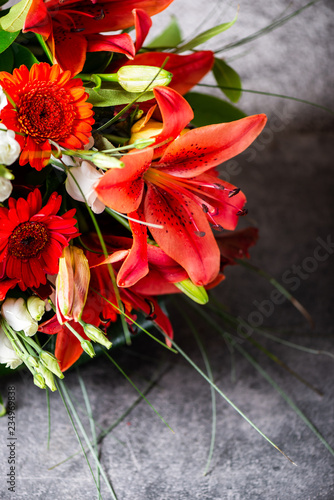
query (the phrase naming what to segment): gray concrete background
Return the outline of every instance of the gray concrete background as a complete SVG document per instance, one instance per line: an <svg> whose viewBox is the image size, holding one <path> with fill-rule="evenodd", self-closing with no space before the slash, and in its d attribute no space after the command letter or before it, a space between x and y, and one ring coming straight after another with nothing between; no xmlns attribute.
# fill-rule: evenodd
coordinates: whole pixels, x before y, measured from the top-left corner
<svg viewBox="0 0 334 500"><path fill-rule="evenodd" d="M143 391L152 379L157 381L146 396L176 432L171 433L143 401L99 445L101 462L120 500L251 500L255 499L308 500L334 498L333 473L334 458L269 383L238 353L233 359L223 340L202 320L199 328L207 350L216 382L221 389L247 416L298 464L293 466L252 429L238 414L217 395L217 436L208 476L203 476L211 439L211 399L209 385L178 355L172 355L145 338L138 339L132 349L123 349L114 355L117 361ZM266 132L249 151L238 157L239 174L229 179L244 190L248 198L249 222L260 226L260 240L251 252L253 263L270 272L280 281L287 271L290 277L296 275L296 266L307 267L318 244L317 238L327 239L333 232L333 116L321 110L299 103L245 93L239 105L249 113L265 112L270 117ZM80 449L58 393L51 396L52 429L50 447L47 451L47 417L45 393L33 386L30 379L18 376L0 382L4 393L10 383L15 385L17 406L17 477L15 494L7 492L5 480L8 471L6 441L7 435L7 417L0 419L1 452L0 469L1 482L0 498L22 500L29 498L67 500L96 498L95 486L84 458L80 454L52 470L48 470ZM333 108L333 3L320 2L280 29L239 49L226 53L230 58L246 53L231 63L241 74L245 88L288 94ZM305 379L323 392L321 397L249 344L243 345L315 425L333 447L333 359L324 355L313 355L291 349L258 336L253 336ZM291 304L278 305L266 322L280 337L306 346L333 352L333 253L312 271L307 271L293 293L313 316L316 326L312 331ZM79 370L87 388L96 421L103 429L114 423L137 398L135 391L108 361L100 359ZM254 301L268 300L272 289L266 281L239 267L227 269L227 279L215 294L233 314L248 318L256 309ZM217 47L247 35L264 26L291 4L288 0L269 4L263 0L256 2L241 0L239 18L235 26L215 43ZM211 2L175 0L167 12L153 20L168 23L168 14L175 12L182 22L186 34L191 33L203 17L204 4L209 11L215 4ZM202 369L203 362L194 338L175 310L171 315L175 328L175 339ZM79 408L84 405L76 373L69 373L65 380ZM235 9L221 1L225 16L216 15L217 22L230 20ZM106 500L109 496L102 483L102 496ZM296 8L304 4L296 0L291 6ZM230 376L234 363L235 379ZM87 418L81 413L88 430ZM223 175L230 171L226 164Z"/></svg>

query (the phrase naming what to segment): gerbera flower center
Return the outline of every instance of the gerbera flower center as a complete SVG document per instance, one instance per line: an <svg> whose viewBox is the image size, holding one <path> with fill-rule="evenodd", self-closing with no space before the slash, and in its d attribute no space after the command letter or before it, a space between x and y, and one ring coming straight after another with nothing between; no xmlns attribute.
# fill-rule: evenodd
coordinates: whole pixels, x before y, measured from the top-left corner
<svg viewBox="0 0 334 500"><path fill-rule="evenodd" d="M47 229L43 223L37 222L24 222L17 226L12 233L9 239L8 244L9 253L14 256L22 260L38 257L49 240L49 235Z"/></svg>
<svg viewBox="0 0 334 500"><path fill-rule="evenodd" d="M35 82L29 82L24 89L17 107L17 116L21 131L34 138L35 143L41 143L48 139L58 142L69 135L73 127L73 122L76 117L76 110L69 95L64 88L60 88L55 82L37 81Z"/></svg>

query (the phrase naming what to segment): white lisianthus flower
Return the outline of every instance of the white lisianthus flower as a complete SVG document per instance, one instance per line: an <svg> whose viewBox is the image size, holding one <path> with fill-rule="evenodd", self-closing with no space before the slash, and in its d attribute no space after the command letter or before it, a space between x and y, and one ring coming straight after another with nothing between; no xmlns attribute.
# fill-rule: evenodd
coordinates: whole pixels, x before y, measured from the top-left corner
<svg viewBox="0 0 334 500"><path fill-rule="evenodd" d="M19 144L16 140L14 131L10 130L0 130L0 164L9 165L13 163L18 157L20 153L21 149ZM1 122L0 129L6 128Z"/></svg>
<svg viewBox="0 0 334 500"><path fill-rule="evenodd" d="M10 180L3 177L0 177L0 202L2 202L6 200L10 195L12 191L12 184Z"/></svg>
<svg viewBox="0 0 334 500"><path fill-rule="evenodd" d="M33 336L37 332L38 328L38 324L36 320L34 320L28 310L24 299L22 298L14 299L16 298L7 298L3 303L1 309L1 313L9 325L16 331L23 331L26 336Z"/></svg>
<svg viewBox="0 0 334 500"><path fill-rule="evenodd" d="M91 208L94 213L98 214L103 212L106 206L98 199L97 194L93 188L104 174L100 172L90 163L86 161L83 161L80 167L73 167L69 169L69 173L67 177L65 185L67 193L74 199L78 201L85 202L86 198L87 203ZM80 189L84 196L81 195ZM81 188L79 189L78 184Z"/></svg>
<svg viewBox="0 0 334 500"><path fill-rule="evenodd" d="M22 363L22 361L14 350L10 341L2 329L0 327L0 363L5 364L6 362L6 368L16 369Z"/></svg>

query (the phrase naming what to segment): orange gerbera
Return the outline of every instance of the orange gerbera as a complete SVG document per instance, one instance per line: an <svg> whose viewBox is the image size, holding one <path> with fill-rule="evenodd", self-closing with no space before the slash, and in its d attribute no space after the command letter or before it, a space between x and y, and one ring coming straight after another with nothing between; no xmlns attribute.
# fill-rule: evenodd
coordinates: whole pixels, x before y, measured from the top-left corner
<svg viewBox="0 0 334 500"><path fill-rule="evenodd" d="M51 155L51 140L64 147L72 149L81 149L89 140L93 122L94 124L92 105L86 102L88 95L85 90L80 79L72 79L70 71L61 72L60 65L51 66L46 63L34 64L30 70L23 65L18 69L14 69L13 75L6 72L0 72L0 84L9 98L8 103L0 112L0 119L7 127L17 133L16 138L22 149L19 162L21 166L29 162L36 170L40 170L47 165Z"/></svg>

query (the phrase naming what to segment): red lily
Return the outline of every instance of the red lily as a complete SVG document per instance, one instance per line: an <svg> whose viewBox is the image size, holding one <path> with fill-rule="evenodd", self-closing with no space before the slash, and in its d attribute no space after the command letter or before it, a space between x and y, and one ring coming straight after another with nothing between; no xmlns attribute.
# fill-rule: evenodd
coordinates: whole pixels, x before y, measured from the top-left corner
<svg viewBox="0 0 334 500"><path fill-rule="evenodd" d="M99 33L120 30L135 25L137 34L136 50L139 50L150 26L149 16L156 14L166 8L172 0L117 0L103 0L97 3L92 0L70 0L63 2L56 0L33 0L26 19L23 31L30 31L42 35L46 41L57 63L65 70L70 70L73 75L81 71L85 62L86 52L107 51L122 53L131 58L135 56L135 48L130 36L126 33L114 35L103 35Z"/></svg>
<svg viewBox="0 0 334 500"><path fill-rule="evenodd" d="M192 113L190 107L180 95L168 88L156 88L155 92L164 120L164 126L161 134L155 138L157 143L170 137L177 137L164 150L162 157L157 161L153 161L153 149L149 148L126 155L122 158L126 168L108 171L101 179L95 189L104 204L119 212L130 213L142 209L144 220L151 225L150 233L164 252L182 266L196 285L206 285L217 277L220 266L220 253L209 223L215 228L235 229L239 216L245 213L243 209L246 200L244 194L234 186L218 179L214 167L245 150L259 134L265 125L266 119L265 115L255 115L234 122L211 125L191 130L177 138L184 125L185 117ZM178 117L181 121L178 129ZM147 244L142 238L142 245Z"/></svg>

